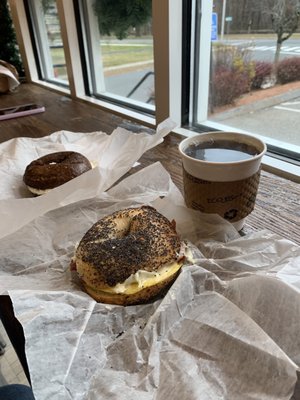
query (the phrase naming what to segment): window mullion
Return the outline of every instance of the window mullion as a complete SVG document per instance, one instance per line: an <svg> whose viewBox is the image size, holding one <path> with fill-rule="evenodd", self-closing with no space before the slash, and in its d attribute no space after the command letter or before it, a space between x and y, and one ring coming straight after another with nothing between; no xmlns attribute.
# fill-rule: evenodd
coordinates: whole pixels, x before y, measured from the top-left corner
<svg viewBox="0 0 300 400"><path fill-rule="evenodd" d="M73 0L57 0L57 8L61 26L61 34L64 47L67 71L71 96L76 97L85 95L85 90L84 86L83 75L77 31Z"/></svg>
<svg viewBox="0 0 300 400"><path fill-rule="evenodd" d="M42 10L42 5L37 2L31 2L31 10L34 21L34 25L36 28L36 33L35 31L36 39L38 44L38 48L39 58L42 65L42 69L45 80L53 79L53 75L52 60L50 52L50 47L47 34L46 27L44 23L44 14Z"/></svg>
<svg viewBox="0 0 300 400"><path fill-rule="evenodd" d="M175 123L181 126L182 114L182 0L169 0L169 104L170 116Z"/></svg>
<svg viewBox="0 0 300 400"><path fill-rule="evenodd" d="M170 116L169 97L169 18L169 0L152 0L153 33L154 59L154 68L155 74L154 78L155 92L156 116L156 124L158 124Z"/></svg>
<svg viewBox="0 0 300 400"><path fill-rule="evenodd" d="M28 24L26 12L23 1L17 0L9 0L10 10L11 8L11 14L15 29L20 52L25 69L26 77L27 81L30 82L38 81L39 79L34 52L31 40L30 32Z"/></svg>
<svg viewBox="0 0 300 400"><path fill-rule="evenodd" d="M105 83L103 65L103 61L101 49L101 40L98 26L98 22L91 2L87 2L86 6L86 10L88 18L88 24L86 20L88 39L88 43L91 48L89 54L93 55L89 61L91 70L93 71L91 75L93 79L93 91L97 93L105 92Z"/></svg>
<svg viewBox="0 0 300 400"><path fill-rule="evenodd" d="M200 1L202 0L196 0L196 5L197 9L200 14L200 23L195 28L195 36L196 56L195 60L198 66L198 75L195 84L195 98L197 99L195 102L195 111L198 121L205 121L207 118L209 93L210 71L211 47L211 31L212 9L213 7L212 0Z"/></svg>

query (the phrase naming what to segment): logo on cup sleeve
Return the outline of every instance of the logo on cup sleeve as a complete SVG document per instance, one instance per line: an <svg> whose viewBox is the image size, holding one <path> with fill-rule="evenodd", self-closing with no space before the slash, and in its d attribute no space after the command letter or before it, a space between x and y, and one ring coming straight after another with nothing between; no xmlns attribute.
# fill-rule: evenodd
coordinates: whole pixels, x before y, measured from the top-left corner
<svg viewBox="0 0 300 400"><path fill-rule="evenodd" d="M236 194L232 195L222 196L217 197L207 198L207 203L210 204L216 203L220 203L224 204L225 203L230 202L242 196L240 195L242 194Z"/></svg>
<svg viewBox="0 0 300 400"><path fill-rule="evenodd" d="M229 221L234 219L237 215L238 214L238 210L236 209L232 209L228 210L228 211L224 213L224 218Z"/></svg>

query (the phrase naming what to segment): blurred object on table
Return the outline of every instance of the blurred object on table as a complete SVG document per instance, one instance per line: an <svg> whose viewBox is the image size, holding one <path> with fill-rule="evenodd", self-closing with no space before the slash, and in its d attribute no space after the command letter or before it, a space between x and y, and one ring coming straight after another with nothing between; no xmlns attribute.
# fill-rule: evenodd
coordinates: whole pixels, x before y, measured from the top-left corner
<svg viewBox="0 0 300 400"><path fill-rule="evenodd" d="M13 91L18 87L20 83L18 79L19 77L18 73L15 67L12 65L6 62L7 61L0 60L0 93L5 93Z"/></svg>

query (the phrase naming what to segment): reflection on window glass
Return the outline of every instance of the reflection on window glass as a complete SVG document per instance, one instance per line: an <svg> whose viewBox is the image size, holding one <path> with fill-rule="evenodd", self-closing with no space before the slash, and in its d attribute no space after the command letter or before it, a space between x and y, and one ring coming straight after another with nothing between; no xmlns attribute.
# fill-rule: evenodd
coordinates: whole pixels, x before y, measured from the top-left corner
<svg viewBox="0 0 300 400"><path fill-rule="evenodd" d="M66 66L65 55L62 42L60 22L58 16L56 2L55 0L37 0L31 1L31 9L33 18L34 28L37 44L43 78L48 81L52 81L59 82L66 85L68 81Z"/></svg>
<svg viewBox="0 0 300 400"><path fill-rule="evenodd" d="M154 108L154 76L153 53L152 18L152 0L146 0L142 1L138 0L130 1L87 0L82 3L82 10L85 16L84 20L88 53L92 91L95 96L107 96L123 102L150 110Z"/></svg>
<svg viewBox="0 0 300 400"><path fill-rule="evenodd" d="M299 25L300 6L298 0L273 1L265 0L214 0L213 11L211 25L211 58L208 119L230 127L267 137L270 143L293 150L300 153L300 39Z"/></svg>

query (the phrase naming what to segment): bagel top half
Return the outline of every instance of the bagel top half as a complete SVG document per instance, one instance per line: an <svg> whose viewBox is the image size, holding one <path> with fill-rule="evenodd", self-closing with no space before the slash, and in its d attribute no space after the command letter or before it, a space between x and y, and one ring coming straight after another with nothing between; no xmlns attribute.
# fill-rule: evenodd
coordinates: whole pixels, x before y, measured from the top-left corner
<svg viewBox="0 0 300 400"><path fill-rule="evenodd" d="M86 233L81 240L76 250L73 260L73 269L76 269L86 291L98 301L120 304L128 304L145 301L156 294L168 283L174 279L182 264L183 260L182 242L175 228L175 223L170 221L156 210L148 205L137 208L131 208L119 211L103 218L94 224Z"/></svg>
<svg viewBox="0 0 300 400"><path fill-rule="evenodd" d="M92 164L83 154L73 151L61 151L48 154L32 161L26 168L23 177L23 181L29 190L36 195L41 195L54 188L63 184L92 169Z"/></svg>

